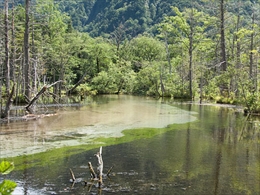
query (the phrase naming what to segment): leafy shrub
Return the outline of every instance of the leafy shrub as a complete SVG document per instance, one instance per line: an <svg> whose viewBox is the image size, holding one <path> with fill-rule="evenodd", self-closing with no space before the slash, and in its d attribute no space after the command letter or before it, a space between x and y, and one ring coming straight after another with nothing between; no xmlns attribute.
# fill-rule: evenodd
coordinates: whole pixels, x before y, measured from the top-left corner
<svg viewBox="0 0 260 195"><path fill-rule="evenodd" d="M259 98L257 94L258 93L251 93L247 95L245 102L245 104L247 108L246 108L248 112L253 113L260 113L260 103Z"/></svg>

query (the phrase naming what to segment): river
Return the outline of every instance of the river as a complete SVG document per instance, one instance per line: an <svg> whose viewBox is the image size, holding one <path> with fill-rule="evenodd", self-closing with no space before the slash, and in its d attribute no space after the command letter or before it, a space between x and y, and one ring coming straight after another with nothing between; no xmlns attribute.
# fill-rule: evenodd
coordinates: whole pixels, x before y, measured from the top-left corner
<svg viewBox="0 0 260 195"><path fill-rule="evenodd" d="M186 194L239 194L259 195L260 191L260 170L259 121L255 118L247 118L235 107L207 104L202 105L183 102L142 97L109 95L110 96L99 96L87 99L84 104L67 107L61 107L57 114L35 120L23 121L0 125L0 157L14 162L16 169L5 177L15 180L18 185L13 194L124 194L147 194L151 195ZM97 160L94 155L98 150L102 146L104 166L104 173L113 165L110 177L105 177L102 189L84 183L91 181L87 162L91 162L96 169ZM72 185L69 169L72 169L78 182ZM0 175L0 181L4 178Z"/></svg>

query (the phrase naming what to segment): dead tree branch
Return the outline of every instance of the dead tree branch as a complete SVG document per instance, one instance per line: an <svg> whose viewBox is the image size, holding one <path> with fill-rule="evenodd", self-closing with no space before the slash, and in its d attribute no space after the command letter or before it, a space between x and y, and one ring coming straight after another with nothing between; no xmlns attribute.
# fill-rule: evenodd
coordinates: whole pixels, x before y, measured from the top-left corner
<svg viewBox="0 0 260 195"><path fill-rule="evenodd" d="M89 72L85 72L84 74L78 82L70 89L66 92L68 95L71 95L74 90L83 82L88 73Z"/></svg>
<svg viewBox="0 0 260 195"><path fill-rule="evenodd" d="M40 91L36 94L26 107L26 109L28 112L32 114L32 110L30 108L36 100L38 100L39 97L47 90L47 86L43 86Z"/></svg>
<svg viewBox="0 0 260 195"><path fill-rule="evenodd" d="M26 107L25 107L27 111L31 114L32 114L32 110L30 108L34 103L35 101L39 99L40 96L44 93L45 93L46 90L56 84L60 82L62 82L62 80L58 80L60 81L57 81L53 83L50 85L46 85L42 87L40 91L36 94Z"/></svg>
<svg viewBox="0 0 260 195"><path fill-rule="evenodd" d="M96 174L92 166L91 162L88 162L88 166L91 173L91 178L94 179L96 178Z"/></svg>
<svg viewBox="0 0 260 195"><path fill-rule="evenodd" d="M76 180L75 176L72 170L73 169L70 169L70 173L72 178L72 181L75 182Z"/></svg>
<svg viewBox="0 0 260 195"><path fill-rule="evenodd" d="M60 81L57 81L47 86L47 88L53 87L52 86L57 84L58 83L63 82L63 80L58 80Z"/></svg>
<svg viewBox="0 0 260 195"><path fill-rule="evenodd" d="M112 166L108 171L106 175L109 177L109 175L111 172L114 166Z"/></svg>
<svg viewBox="0 0 260 195"><path fill-rule="evenodd" d="M102 179L103 171L103 167L102 152L102 147L101 145L100 150L95 156L96 156L98 160L97 174L99 186L100 188L103 182Z"/></svg>

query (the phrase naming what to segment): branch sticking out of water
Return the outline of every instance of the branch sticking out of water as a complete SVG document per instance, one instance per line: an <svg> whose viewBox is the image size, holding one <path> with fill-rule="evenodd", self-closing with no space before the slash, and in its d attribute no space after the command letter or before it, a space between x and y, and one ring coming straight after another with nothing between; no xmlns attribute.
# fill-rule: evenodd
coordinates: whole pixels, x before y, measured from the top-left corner
<svg viewBox="0 0 260 195"><path fill-rule="evenodd" d="M72 170L73 169L70 169L70 173L72 178L72 181L75 182L76 180L75 176Z"/></svg>
<svg viewBox="0 0 260 195"><path fill-rule="evenodd" d="M109 177L109 175L111 172L114 166L112 166L108 171L106 175Z"/></svg>
<svg viewBox="0 0 260 195"><path fill-rule="evenodd" d="M95 173L95 172L91 163L92 162L88 162L88 167L90 171L91 176L91 180L90 182L84 181L85 185L86 186L88 187L88 191L90 191L93 185L94 185L99 188L100 191L99 192L101 195L102 187L101 189L103 182L103 167L102 150L102 145L99 150L95 156L97 157L98 163L97 169L97 173ZM71 181L73 182L73 186L75 182L76 184L78 179L76 179L72 170L70 168L71 177L72 177ZM108 170L108 171L106 175L109 176L110 172L111 173L113 166Z"/></svg>
<svg viewBox="0 0 260 195"><path fill-rule="evenodd" d="M72 178L71 181L72 183L71 188L73 188L75 183L76 183L76 179L74 174L72 170L73 169L70 169L70 173Z"/></svg>
<svg viewBox="0 0 260 195"><path fill-rule="evenodd" d="M99 186L100 188L103 182L102 179L103 171L103 167L102 152L102 147L101 145L99 152L94 156L96 156L98 160L97 174Z"/></svg>
<svg viewBox="0 0 260 195"><path fill-rule="evenodd" d="M96 174L92 166L91 162L88 162L88 166L91 174L91 179L95 179L96 178Z"/></svg>

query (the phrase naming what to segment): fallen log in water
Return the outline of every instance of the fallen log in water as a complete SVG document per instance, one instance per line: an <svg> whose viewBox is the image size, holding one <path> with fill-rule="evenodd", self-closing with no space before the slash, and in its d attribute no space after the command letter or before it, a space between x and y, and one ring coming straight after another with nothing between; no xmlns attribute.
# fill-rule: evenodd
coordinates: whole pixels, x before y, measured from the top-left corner
<svg viewBox="0 0 260 195"><path fill-rule="evenodd" d="M36 100L38 100L39 97L47 90L47 86L43 86L41 90L36 94L26 107L25 107L27 111L31 114L32 114L32 110L30 108Z"/></svg>
<svg viewBox="0 0 260 195"><path fill-rule="evenodd" d="M47 89L60 82L64 82L61 80L60 81L56 81L56 82L50 85L46 85L42 87L40 91L36 94L26 107L25 107L27 111L31 114L32 114L31 106L36 102L34 101L37 101L42 94L44 94Z"/></svg>

